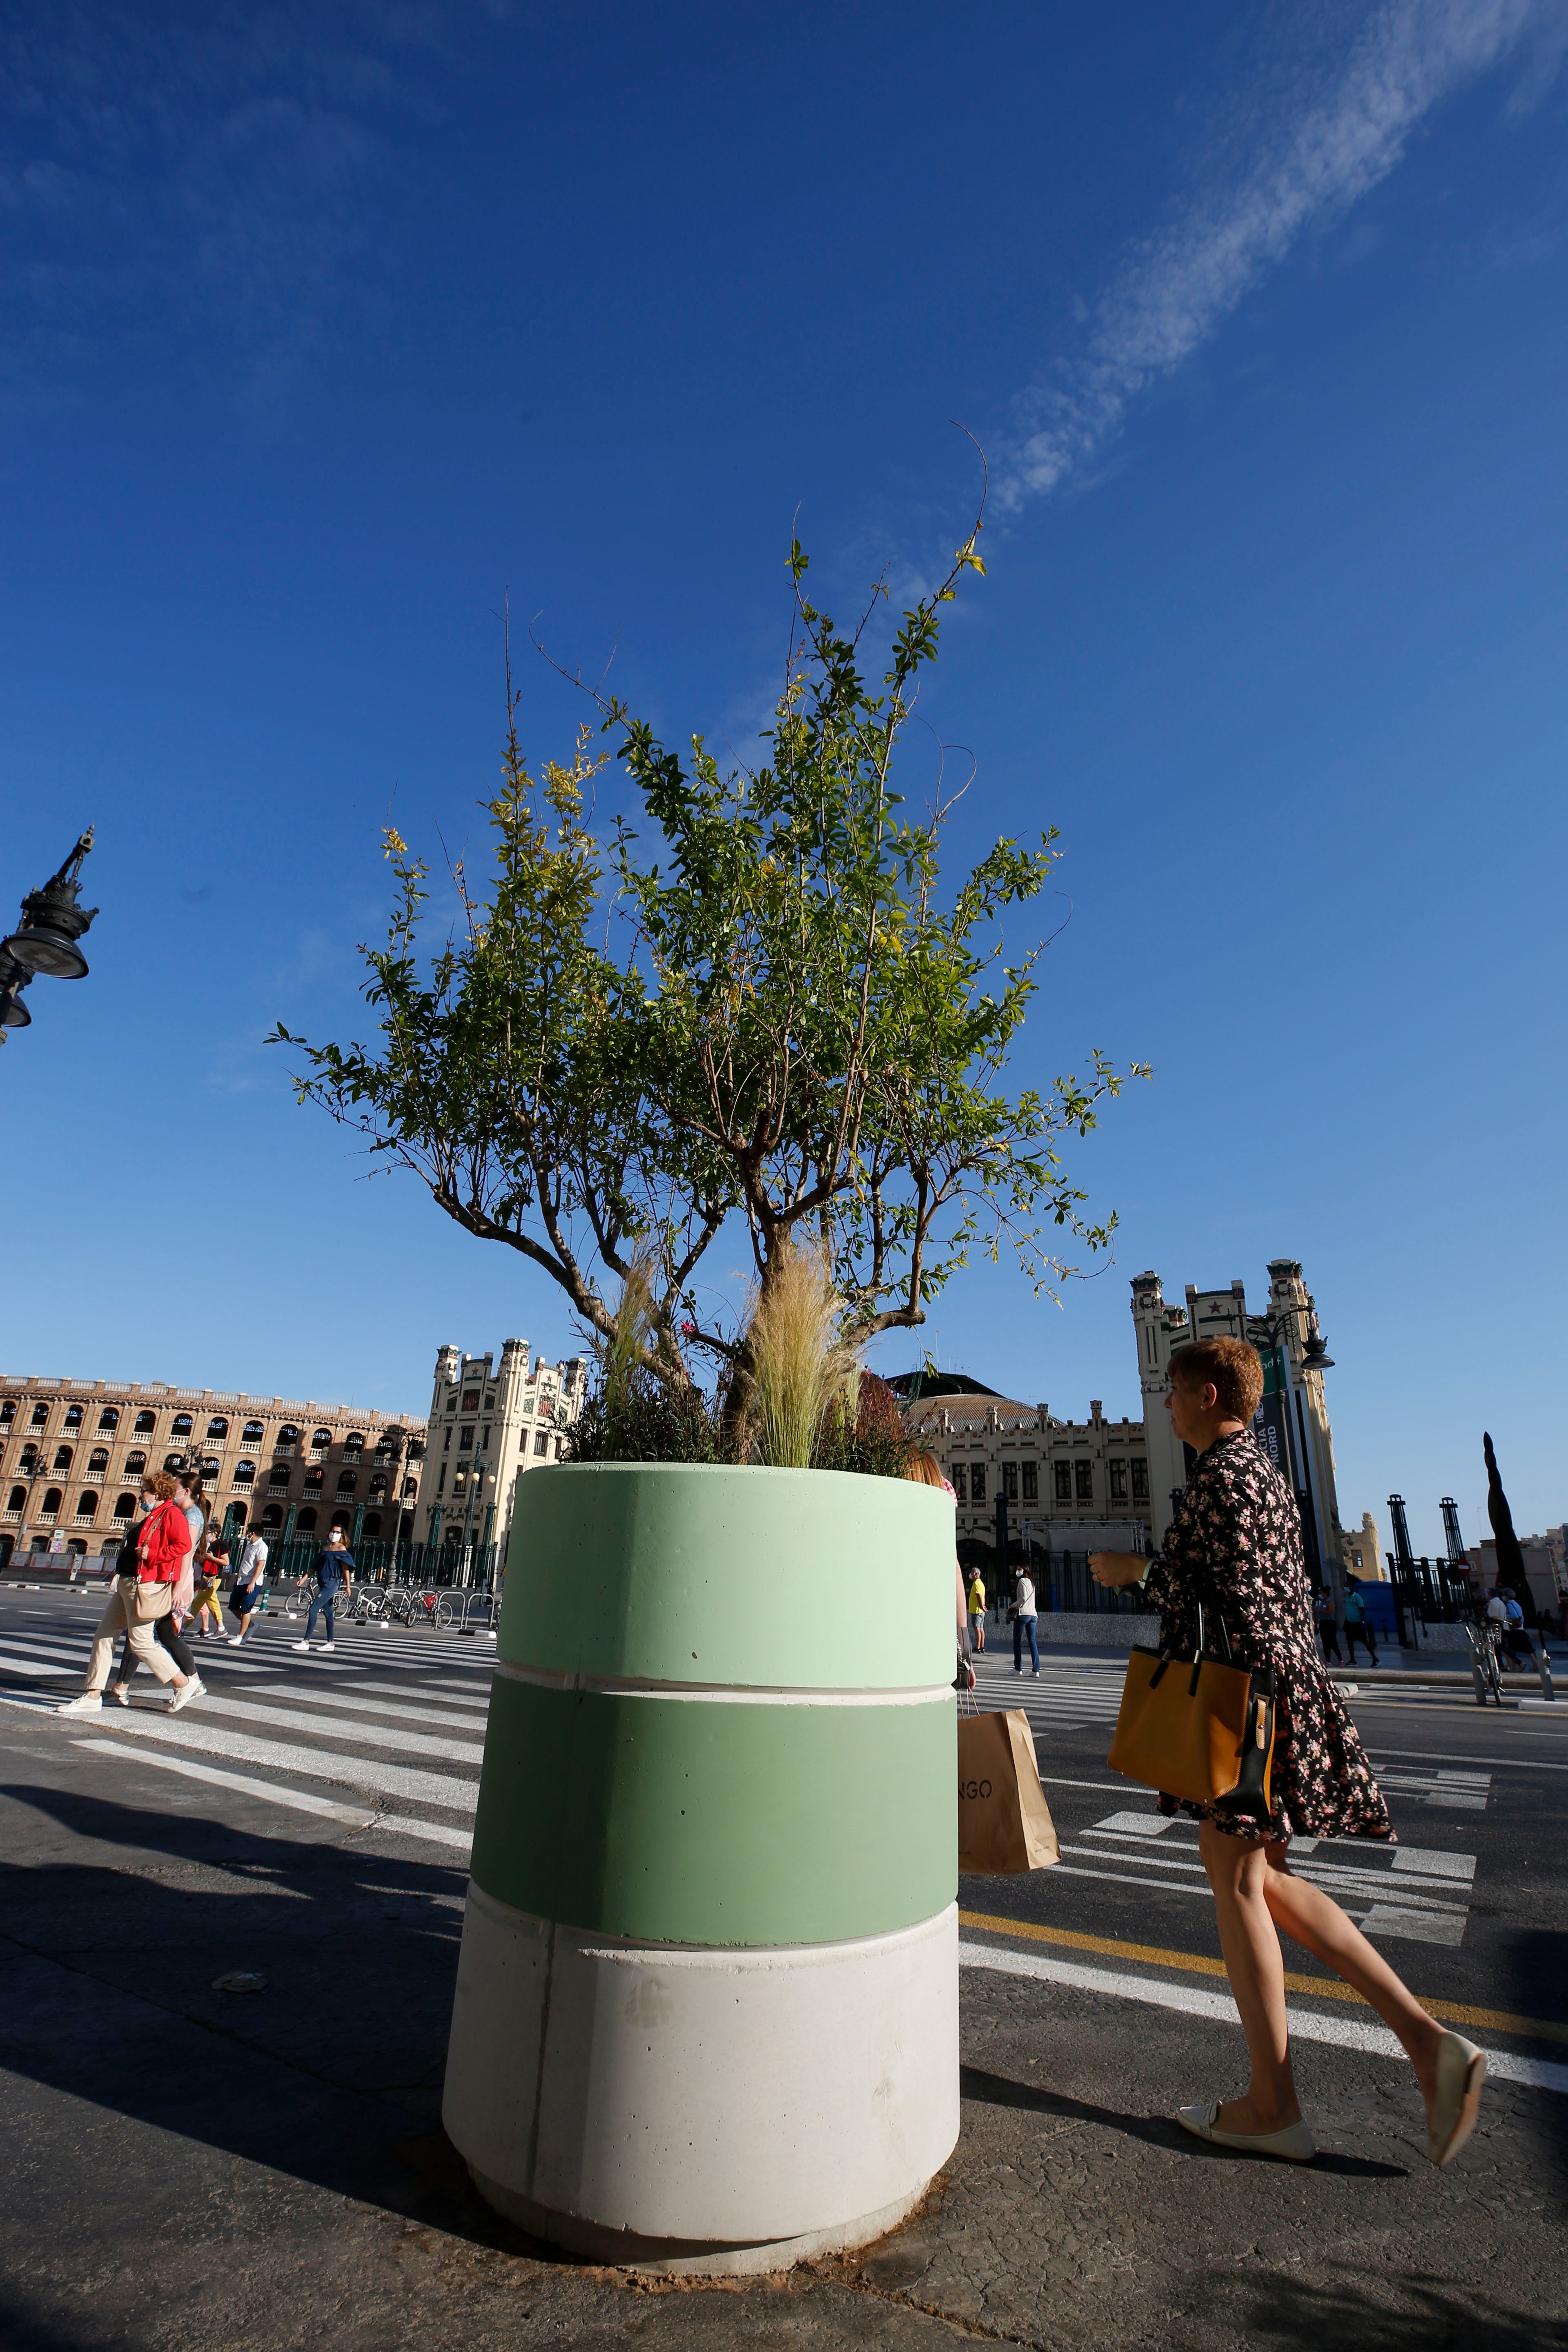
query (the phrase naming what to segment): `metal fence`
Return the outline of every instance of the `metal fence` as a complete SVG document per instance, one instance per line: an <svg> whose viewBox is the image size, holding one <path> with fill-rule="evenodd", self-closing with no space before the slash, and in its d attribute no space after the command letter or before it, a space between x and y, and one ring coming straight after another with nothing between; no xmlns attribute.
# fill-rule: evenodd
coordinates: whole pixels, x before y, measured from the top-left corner
<svg viewBox="0 0 1568 2352"><path fill-rule="evenodd" d="M1390 1560L1390 1583L1400 1638L1403 1643L1411 1620L1424 1627L1440 1623L1477 1622L1483 1616L1485 1598L1479 1578L1455 1573L1452 1564L1445 1559L1406 1558ZM1363 1595L1374 1588L1363 1584Z"/></svg>
<svg viewBox="0 0 1568 2352"><path fill-rule="evenodd" d="M969 1538L957 1548L965 1582L977 1567L987 1588L989 1604L1005 1609L1011 1599L1014 1575L1026 1566L1036 1586L1037 1606L1040 1612L1136 1615L1149 1607L1140 1588L1101 1588L1089 1573L1088 1551L1053 1550L1032 1542L1015 1541L1009 1544L1006 1571L997 1576L994 1547Z"/></svg>
<svg viewBox="0 0 1568 2352"><path fill-rule="evenodd" d="M500 1564L501 1545L419 1544L362 1540L353 1550L356 1580L384 1584L410 1583L428 1588L486 1589L492 1585ZM323 1549L320 1537L313 1536L280 1541L269 1538L265 1580L271 1587L296 1581L311 1572ZM231 1563L237 1567L243 1549L243 1538L230 1540Z"/></svg>

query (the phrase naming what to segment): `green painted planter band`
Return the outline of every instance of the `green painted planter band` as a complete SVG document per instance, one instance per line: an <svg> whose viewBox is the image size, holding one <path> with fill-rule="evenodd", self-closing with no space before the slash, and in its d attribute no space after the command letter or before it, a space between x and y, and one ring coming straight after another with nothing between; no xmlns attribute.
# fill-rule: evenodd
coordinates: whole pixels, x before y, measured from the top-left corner
<svg viewBox="0 0 1568 2352"><path fill-rule="evenodd" d="M774 1705L604 1694L529 1685L498 1675L492 1691L470 1870L489 1895L533 1916L630 1941L737 1948L831 1942L907 1928L942 1911L956 1897L956 1727L952 1696L904 1705Z"/></svg>
<svg viewBox="0 0 1568 2352"><path fill-rule="evenodd" d="M954 1507L945 1493L911 1482L838 1473L665 1465L579 1465L534 1469L518 1479L498 1653L511 1663L607 1677L765 1687L918 1688L952 1681L955 1634Z"/></svg>

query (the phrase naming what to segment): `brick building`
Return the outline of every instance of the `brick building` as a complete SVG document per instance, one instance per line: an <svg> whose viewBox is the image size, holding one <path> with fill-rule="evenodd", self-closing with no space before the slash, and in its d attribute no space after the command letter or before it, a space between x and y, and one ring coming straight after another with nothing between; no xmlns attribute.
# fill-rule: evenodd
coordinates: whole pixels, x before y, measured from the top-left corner
<svg viewBox="0 0 1568 2352"><path fill-rule="evenodd" d="M149 1472L200 1465L208 1512L231 1530L255 1524L285 1539L343 1525L353 1541L392 1540L408 1532L425 1438L424 1420L304 1401L174 1387L160 1382L124 1383L11 1375L0 1379L0 1566L28 1549L99 1554L114 1550L135 1511L141 1478Z"/></svg>

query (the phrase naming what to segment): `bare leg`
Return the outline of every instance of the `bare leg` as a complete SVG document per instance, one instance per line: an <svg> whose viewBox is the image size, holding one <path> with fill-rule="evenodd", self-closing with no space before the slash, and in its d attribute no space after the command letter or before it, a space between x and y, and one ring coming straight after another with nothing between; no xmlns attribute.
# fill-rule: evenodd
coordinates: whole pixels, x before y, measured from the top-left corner
<svg viewBox="0 0 1568 2352"><path fill-rule="evenodd" d="M1436 2046L1444 2029L1424 2011L1391 1967L1330 1895L1290 1874L1284 1845L1268 1844L1263 1894L1277 1927L1358 1991L1395 2034L1410 2058L1428 2110L1434 2095Z"/></svg>
<svg viewBox="0 0 1568 2352"><path fill-rule="evenodd" d="M1268 2134L1300 2121L1301 2112L1293 2080L1289 2046L1283 1960L1265 1885L1268 1874L1262 1840L1237 1838L1205 1820L1200 1826L1199 1851L1215 1895L1218 1927L1226 1969L1242 2022L1251 2064L1251 2080L1245 2096L1223 2104L1216 2119L1221 2129L1246 2134Z"/></svg>

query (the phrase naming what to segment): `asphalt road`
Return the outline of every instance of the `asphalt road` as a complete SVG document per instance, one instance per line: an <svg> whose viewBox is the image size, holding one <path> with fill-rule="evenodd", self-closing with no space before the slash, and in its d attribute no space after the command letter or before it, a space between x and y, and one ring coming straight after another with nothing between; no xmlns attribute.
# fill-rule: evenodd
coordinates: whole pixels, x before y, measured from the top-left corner
<svg viewBox="0 0 1568 2352"><path fill-rule="evenodd" d="M1567 1706L1482 1714L1468 1700L1369 1693L1352 1706L1387 1785L1401 1848L1303 1854L1420 1992L1495 2054L1482 2128L1451 2173L1428 2167L1409 2071L1303 1955L1293 1970L1299 2073L1323 2152L1310 2172L1206 2151L1169 2120L1175 2104L1236 2088L1246 2065L1189 1828L1156 1828L1152 1800L1110 1778L1104 1762L1120 1672L1113 1660L1050 1662L1037 1686L993 1661L983 1696L1028 1711L1064 1858L1051 1873L963 1882L964 2134L927 2211L867 2256L730 2290L659 2290L550 2257L495 2220L472 2194L438 2127L439 2091L491 1655L484 1641L352 1629L331 1657L296 1658L276 1623L251 1654L209 1646L211 1696L170 1719L153 1700L91 1718L56 1718L52 1699L76 1686L96 1601L0 1591L0 1830L5 2240L0 2336L8 2352L300 2346L606 2344L942 2346L979 2338L1048 2346L1352 2345L1403 2352L1485 2338L1506 2352L1564 2342L1568 2130ZM218 1992L214 1979L238 1969L266 1976L258 1994Z"/></svg>

